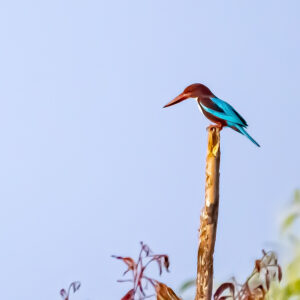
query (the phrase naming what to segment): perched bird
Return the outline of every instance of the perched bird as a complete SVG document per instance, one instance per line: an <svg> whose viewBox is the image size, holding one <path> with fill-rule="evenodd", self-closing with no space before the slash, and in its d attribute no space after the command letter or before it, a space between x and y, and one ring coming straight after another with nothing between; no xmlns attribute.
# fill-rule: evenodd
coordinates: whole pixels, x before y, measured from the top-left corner
<svg viewBox="0 0 300 300"><path fill-rule="evenodd" d="M196 98L200 109L207 118L212 122L216 123L215 127L217 127L221 129L226 126L231 128L240 133L244 135L252 141L256 146L260 147L260 145L249 135L245 129L248 125L245 120L231 105L215 96L210 90L209 88L202 84L197 83L189 86L185 88L183 92L170 102L163 107L168 107L178 103L189 98Z"/></svg>

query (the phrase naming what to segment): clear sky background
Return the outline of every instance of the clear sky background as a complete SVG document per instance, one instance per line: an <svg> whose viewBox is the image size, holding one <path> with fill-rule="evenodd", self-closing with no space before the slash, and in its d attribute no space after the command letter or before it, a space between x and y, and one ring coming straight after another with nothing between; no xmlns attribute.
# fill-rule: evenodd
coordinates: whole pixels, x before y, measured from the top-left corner
<svg viewBox="0 0 300 300"><path fill-rule="evenodd" d="M263 146L259 149L244 137L228 129L222 132L221 191L220 215L215 258L215 279L224 281L234 275L243 280L250 271L262 248L276 248L278 217L294 189L299 186L299 114L300 36L299 1L253 1L163 1L159 0L129 1L64 0L36 1L0 1L0 126L1 130L0 165L1 186L0 233L0 266L1 298L9 300L60 299L59 290L74 280L82 281L82 289L72 300L120 299L130 285L116 283L126 266L110 258L111 254L136 256L142 239L156 252L170 254L171 272L160 279L176 289L185 280L196 275L197 232L200 212L203 203L207 121L200 113L193 99L168 109L161 108L191 83L200 82L209 86L217 96L231 103L249 121L249 133Z"/></svg>

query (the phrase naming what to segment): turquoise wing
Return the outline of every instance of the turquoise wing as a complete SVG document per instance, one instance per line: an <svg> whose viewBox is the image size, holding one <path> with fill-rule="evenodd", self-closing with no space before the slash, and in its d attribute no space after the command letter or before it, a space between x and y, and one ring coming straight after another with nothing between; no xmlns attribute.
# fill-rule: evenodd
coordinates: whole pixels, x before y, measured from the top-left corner
<svg viewBox="0 0 300 300"><path fill-rule="evenodd" d="M248 126L245 120L231 105L224 101L218 98L211 98L211 101L220 108L221 111L217 111L202 104L201 105L204 110L218 118L225 120L232 123L237 124L241 126L246 127Z"/></svg>

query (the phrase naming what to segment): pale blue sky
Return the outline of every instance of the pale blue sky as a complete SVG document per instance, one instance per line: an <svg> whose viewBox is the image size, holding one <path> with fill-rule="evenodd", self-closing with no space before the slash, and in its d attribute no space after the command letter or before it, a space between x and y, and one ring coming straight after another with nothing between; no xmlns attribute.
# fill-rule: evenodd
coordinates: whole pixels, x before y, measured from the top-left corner
<svg viewBox="0 0 300 300"><path fill-rule="evenodd" d="M60 299L59 290L74 280L82 281L82 289L73 299L119 299L130 286L116 283L125 267L111 258L110 254L137 255L140 239L147 243L157 252L169 253L172 271L161 279L176 289L181 282L195 275L197 239L200 209L203 205L207 122L192 100L165 110L161 108L190 83L201 82L208 85L216 95L232 104L248 121L250 134L263 146L259 149L244 137L228 129L222 132L221 186L220 219L216 246L215 275L218 280L225 280L234 274L241 278L251 271L254 259L277 238L277 218L293 190L299 186L299 103L298 92L300 69L299 1L230 1L158 1L106 1L86 0L0 1L0 97L1 101L0 114L1 142L0 153L1 198L0 221L1 298L9 300Z"/></svg>

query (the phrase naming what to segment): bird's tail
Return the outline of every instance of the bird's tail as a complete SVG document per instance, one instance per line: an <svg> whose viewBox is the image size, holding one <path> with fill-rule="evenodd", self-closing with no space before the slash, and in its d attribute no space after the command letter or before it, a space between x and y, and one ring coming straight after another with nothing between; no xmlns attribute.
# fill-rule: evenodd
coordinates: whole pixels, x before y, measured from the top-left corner
<svg viewBox="0 0 300 300"><path fill-rule="evenodd" d="M260 147L260 146L247 132L242 126L235 124L235 128L233 129L235 129L239 132L244 135L253 142L256 146Z"/></svg>

